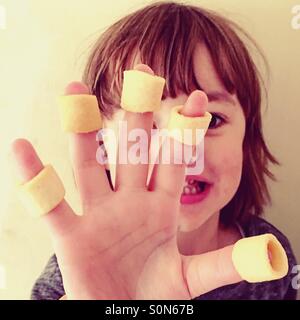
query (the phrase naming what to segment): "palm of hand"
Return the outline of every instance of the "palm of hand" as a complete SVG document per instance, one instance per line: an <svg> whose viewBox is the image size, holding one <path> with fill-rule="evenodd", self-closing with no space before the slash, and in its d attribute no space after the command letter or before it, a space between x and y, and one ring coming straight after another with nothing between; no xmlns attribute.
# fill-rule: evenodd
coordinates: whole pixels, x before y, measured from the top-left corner
<svg viewBox="0 0 300 320"><path fill-rule="evenodd" d="M184 276L182 258L177 249L176 238L177 227L176 218L178 208L171 197L141 190L135 192L134 202L128 203L127 198L133 195L131 191L124 190L113 195L102 203L96 203L82 216L68 233L58 238L55 243L55 247L67 294L79 298L101 297L103 299L191 299ZM121 210L119 203L123 204Z"/></svg>

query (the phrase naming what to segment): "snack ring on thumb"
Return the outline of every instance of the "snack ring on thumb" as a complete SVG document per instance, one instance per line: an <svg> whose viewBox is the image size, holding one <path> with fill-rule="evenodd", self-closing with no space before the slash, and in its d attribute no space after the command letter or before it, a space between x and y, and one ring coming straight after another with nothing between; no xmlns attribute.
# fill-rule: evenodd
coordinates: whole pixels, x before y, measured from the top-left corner
<svg viewBox="0 0 300 320"><path fill-rule="evenodd" d="M58 102L62 127L64 131L68 132L81 133L86 133L98 130L102 128L102 119L97 100L96 96L87 94L79 94L77 95L67 95L59 97Z"/></svg>
<svg viewBox="0 0 300 320"><path fill-rule="evenodd" d="M162 96L165 83L165 79L161 77L150 74L142 71L136 70L128 70L124 72L124 76L122 92L121 99L121 106L124 110L137 113L152 112L158 111L160 109L161 101Z"/></svg>
<svg viewBox="0 0 300 320"><path fill-rule="evenodd" d="M18 191L18 194L23 205L28 211L32 216L37 217L44 215L48 213L56 207L64 198L65 194L65 190L63 185L60 179L54 169L51 165L46 165L36 176L27 182L21 184L17 187Z"/></svg>
<svg viewBox="0 0 300 320"><path fill-rule="evenodd" d="M205 112L204 116L196 117L190 117L182 115L180 112L183 107L181 105L172 108L171 113L168 124L168 128L169 136L182 143L189 145L197 145L202 141L207 130L212 117L209 112Z"/></svg>
<svg viewBox="0 0 300 320"><path fill-rule="evenodd" d="M275 236L271 234L264 234L262 235L245 238L237 241L233 248L232 255L232 260L236 270L240 274L241 278L251 283L275 280L282 278L288 273L288 260L284 249Z"/></svg>

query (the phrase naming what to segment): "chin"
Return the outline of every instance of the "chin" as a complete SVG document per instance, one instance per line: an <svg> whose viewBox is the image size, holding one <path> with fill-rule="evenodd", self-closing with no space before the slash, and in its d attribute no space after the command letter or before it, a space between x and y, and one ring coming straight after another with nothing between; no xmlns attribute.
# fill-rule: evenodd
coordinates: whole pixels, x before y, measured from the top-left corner
<svg viewBox="0 0 300 320"><path fill-rule="evenodd" d="M193 205L182 205L180 206L179 221L178 227L180 232L189 232L193 231L197 229L203 225L214 215L214 211L207 208L203 208L203 206L195 204Z"/></svg>
<svg viewBox="0 0 300 320"><path fill-rule="evenodd" d="M236 192L240 181L234 181L237 183L231 183L230 185L213 181L203 176L187 176L180 201L180 210L178 227L180 232L190 232L196 230L204 225L222 209L232 198Z"/></svg>

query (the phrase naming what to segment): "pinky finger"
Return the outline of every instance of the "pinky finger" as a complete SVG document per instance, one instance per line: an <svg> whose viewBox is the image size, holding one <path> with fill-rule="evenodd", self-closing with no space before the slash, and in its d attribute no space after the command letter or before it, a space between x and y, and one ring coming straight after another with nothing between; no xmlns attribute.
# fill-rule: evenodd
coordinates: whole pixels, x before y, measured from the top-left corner
<svg viewBox="0 0 300 320"><path fill-rule="evenodd" d="M30 142L24 139L18 139L13 142L12 147L12 151L14 163L13 165L15 169L16 174L21 182L25 183L29 181L37 175L44 167L36 152ZM43 218L48 226L50 230L51 236L57 236L65 234L69 232L70 228L73 228L78 218L73 211L67 202L64 200L59 204L47 214L43 216Z"/></svg>

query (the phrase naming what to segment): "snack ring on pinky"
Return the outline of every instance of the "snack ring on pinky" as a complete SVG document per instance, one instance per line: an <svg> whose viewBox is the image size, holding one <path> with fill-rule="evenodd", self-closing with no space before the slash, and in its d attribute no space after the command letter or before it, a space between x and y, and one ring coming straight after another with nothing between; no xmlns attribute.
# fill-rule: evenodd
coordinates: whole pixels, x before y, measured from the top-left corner
<svg viewBox="0 0 300 320"><path fill-rule="evenodd" d="M65 194L65 190L63 185L60 179L54 169L51 165L46 165L36 176L29 181L18 186L18 194L22 203L29 213L36 217L38 217L48 213L58 205L64 198Z"/></svg>
<svg viewBox="0 0 300 320"><path fill-rule="evenodd" d="M67 132L82 133L86 133L99 130L102 126L102 119L98 104L97 98L93 95L83 94L77 95L67 95L59 97L58 101L60 113L61 122L63 130Z"/></svg>
<svg viewBox="0 0 300 320"><path fill-rule="evenodd" d="M172 108L171 114L169 119L168 126L169 136L182 143L189 145L195 145L199 144L202 140L207 130L212 117L209 112L205 112L204 116L198 117L187 117L180 113L180 110L184 107L180 105Z"/></svg>
<svg viewBox="0 0 300 320"><path fill-rule="evenodd" d="M236 270L244 280L251 283L275 280L282 278L288 273L288 260L284 249L275 236L271 234L262 235L246 238L237 241L233 248L232 255L232 260Z"/></svg>
<svg viewBox="0 0 300 320"><path fill-rule="evenodd" d="M165 79L161 77L149 74L145 72L137 70L128 70L124 72L124 76L122 92L121 99L121 106L124 110L137 113L152 112L158 111L160 109L161 101L162 96L165 83Z"/></svg>

